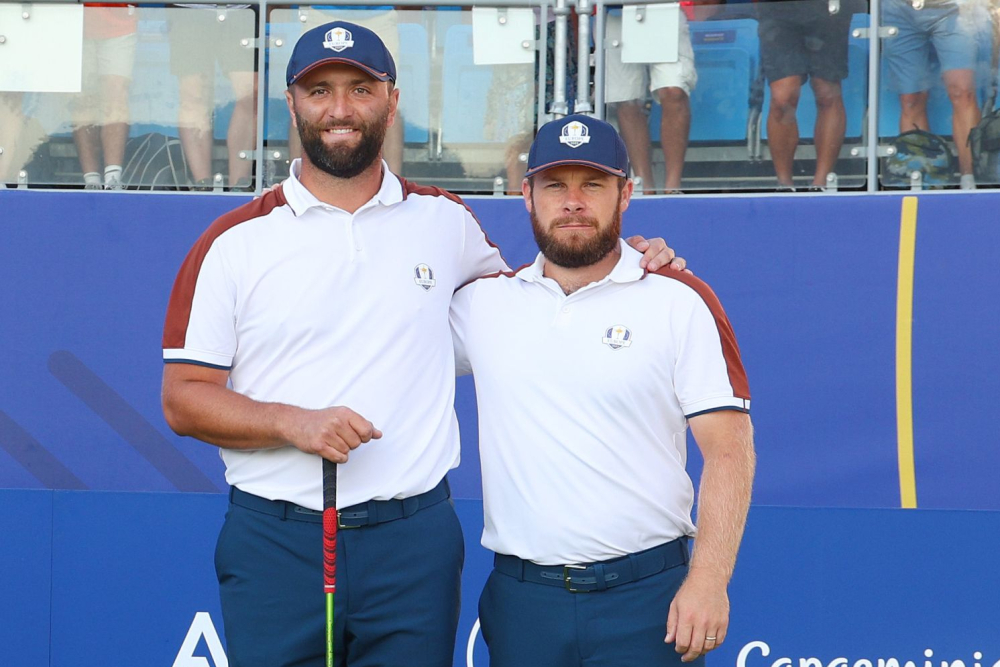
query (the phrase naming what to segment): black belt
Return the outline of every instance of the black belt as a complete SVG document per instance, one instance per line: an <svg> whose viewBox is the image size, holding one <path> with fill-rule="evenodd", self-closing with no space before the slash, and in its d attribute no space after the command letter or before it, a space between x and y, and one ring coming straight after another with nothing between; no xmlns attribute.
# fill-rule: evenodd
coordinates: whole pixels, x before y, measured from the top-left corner
<svg viewBox="0 0 1000 667"><path fill-rule="evenodd" d="M680 538L659 546L622 557L597 563L543 566L517 557L503 554L495 554L494 567L496 571L521 581L563 587L573 593L601 591L648 577L688 562L688 552L685 538Z"/></svg>
<svg viewBox="0 0 1000 667"><path fill-rule="evenodd" d="M446 500L450 497L450 488L445 478L436 487L424 493L403 499L373 500L338 510L338 528L343 529L357 528L375 525L411 516L421 510ZM243 491L235 487L230 488L230 502L235 505L283 519L322 523L322 512L303 507L287 501L266 499Z"/></svg>

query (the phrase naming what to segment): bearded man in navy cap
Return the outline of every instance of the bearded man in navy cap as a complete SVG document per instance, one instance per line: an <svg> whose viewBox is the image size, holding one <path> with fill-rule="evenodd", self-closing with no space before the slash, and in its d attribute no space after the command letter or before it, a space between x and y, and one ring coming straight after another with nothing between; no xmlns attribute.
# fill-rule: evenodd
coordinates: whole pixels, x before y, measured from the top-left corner
<svg viewBox="0 0 1000 667"><path fill-rule="evenodd" d="M385 132L395 121L399 96L393 59L376 33L348 22L334 22L306 32L296 44L286 72L288 108L303 144L303 158L292 165L290 179L258 199L216 220L194 246L179 272L169 304L163 340L165 417L176 432L219 446L231 489L229 510L217 545L216 562L230 663L235 667L324 665L324 600L318 592L322 576L322 459L338 463L339 538L337 542L336 664L354 667L441 667L452 665L464 543L445 476L459 462L459 436L454 410L454 354L447 322L450 300L456 288L478 277L508 268L470 210L456 197L436 188L421 187L391 173L381 157ZM650 244L650 268L670 262L673 254L661 240Z"/></svg>
<svg viewBox="0 0 1000 667"><path fill-rule="evenodd" d="M485 519L483 545L495 552L495 566L479 601L481 628L494 667L606 667L666 665L704 661L703 655L724 643L729 615L727 590L747 514L754 469L749 387L732 328L713 290L690 273L644 269L640 254L621 241L621 222L633 190L626 147L612 125L579 114L550 122L540 129L531 148L523 194L540 252L533 265L477 280L458 291L451 303L451 317L459 372L474 372L478 399ZM693 484L686 472L686 431L689 426L704 457L697 527L692 519ZM696 547L690 560L686 541L697 533Z"/></svg>

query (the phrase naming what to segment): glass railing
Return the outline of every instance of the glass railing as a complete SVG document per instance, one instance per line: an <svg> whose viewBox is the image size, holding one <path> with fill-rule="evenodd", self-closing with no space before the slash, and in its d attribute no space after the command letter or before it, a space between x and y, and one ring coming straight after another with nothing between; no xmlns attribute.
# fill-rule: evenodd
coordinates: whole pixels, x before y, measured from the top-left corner
<svg viewBox="0 0 1000 667"><path fill-rule="evenodd" d="M296 40L304 31L338 18L366 25L380 34L397 62L400 103L396 126L387 132L383 154L393 170L410 179L462 193L518 193L532 135L539 123L578 108L606 118L620 127L642 188L647 193L985 187L1000 186L1000 121L990 113L996 100L996 20L989 0L879 0L873 16L866 0L812 0L605 5L591 0L549 0L533 7L504 0L505 7L477 8L422 5L319 6L199 5L170 7L0 3L0 71L0 182L12 187L248 192L280 182L301 150L285 99L285 68ZM577 70L579 41L591 46L585 72ZM555 44L565 44L565 72L558 76ZM558 30L554 15L566 16L566 32Z"/></svg>
<svg viewBox="0 0 1000 667"><path fill-rule="evenodd" d="M208 191L252 191L257 127L255 90L257 12L252 7L184 8L30 5L32 12L55 12L54 16L36 16L24 23L72 25L83 38L57 67L79 72L79 78L50 91L30 81L20 83L23 91L2 93L0 140L4 149L0 170L8 183L23 183L31 186ZM5 23L6 39L0 47L0 59L30 50L26 41L37 38L35 30Z"/></svg>
<svg viewBox="0 0 1000 667"><path fill-rule="evenodd" d="M392 169L403 176L462 192L494 192L500 181L515 180L519 189L523 167L517 158L530 145L534 124L536 67L534 46L535 22L531 9L506 9L506 25L516 22L527 29L531 41L512 55L484 51L473 36L484 19L479 13L455 8L403 10L380 7L368 9L341 9L318 6L292 9L272 9L269 18L269 36L265 183L274 183L287 175L290 160L299 156L299 143L290 126L290 118L285 99L285 69L296 40L304 31L334 20L346 20L371 28L381 36L397 65L397 88L400 92L399 115L385 138L384 157Z"/></svg>
<svg viewBox="0 0 1000 667"><path fill-rule="evenodd" d="M991 116L996 100L997 69L996 58L996 3L985 0L881 0L881 21L884 35L880 64L881 80L877 116L881 161L878 179L884 188L922 188L996 186L1000 181L997 162L1000 155L1000 121Z"/></svg>

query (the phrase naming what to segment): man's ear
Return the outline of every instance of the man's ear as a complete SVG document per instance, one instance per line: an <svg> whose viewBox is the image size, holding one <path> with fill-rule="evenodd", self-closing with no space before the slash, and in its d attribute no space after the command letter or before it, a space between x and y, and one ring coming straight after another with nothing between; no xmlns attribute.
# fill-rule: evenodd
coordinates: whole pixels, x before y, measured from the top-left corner
<svg viewBox="0 0 1000 667"><path fill-rule="evenodd" d="M522 180L522 193L527 211L531 213L533 209L532 192L532 185L528 178Z"/></svg>
<svg viewBox="0 0 1000 667"><path fill-rule="evenodd" d="M297 121L296 114L294 108L294 101L292 93L290 89L286 89L285 94L286 102L290 116L291 125L297 129Z"/></svg>
<svg viewBox="0 0 1000 667"><path fill-rule="evenodd" d="M634 183L631 178L627 178L623 187L622 187L620 195L621 199L621 204L620 209L623 213L628 208L634 189Z"/></svg>
<svg viewBox="0 0 1000 667"><path fill-rule="evenodd" d="M399 93L399 89L393 86L389 93L389 105L390 103L388 118L387 127L391 127L395 124L398 107Z"/></svg>

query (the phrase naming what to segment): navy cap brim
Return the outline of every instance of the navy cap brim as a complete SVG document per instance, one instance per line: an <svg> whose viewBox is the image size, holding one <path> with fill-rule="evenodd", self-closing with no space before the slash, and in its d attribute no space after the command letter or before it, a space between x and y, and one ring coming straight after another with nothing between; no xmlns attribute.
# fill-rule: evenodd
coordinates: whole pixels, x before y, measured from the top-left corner
<svg viewBox="0 0 1000 667"><path fill-rule="evenodd" d="M556 167L569 165L589 167L618 177L628 177L624 171L591 161L575 159L562 159L540 165L528 170L525 174L525 177L529 177L542 171Z"/></svg>
<svg viewBox="0 0 1000 667"><path fill-rule="evenodd" d="M287 83L289 86L301 79L304 75L317 68L328 64L341 63L353 66L365 72L374 78L380 81L389 81L394 79L388 73L375 70L353 59L342 57L330 57L313 63L294 75Z"/></svg>

